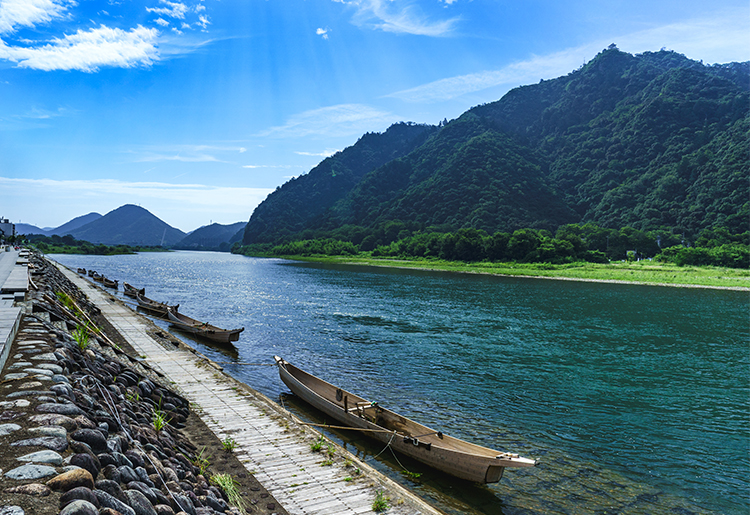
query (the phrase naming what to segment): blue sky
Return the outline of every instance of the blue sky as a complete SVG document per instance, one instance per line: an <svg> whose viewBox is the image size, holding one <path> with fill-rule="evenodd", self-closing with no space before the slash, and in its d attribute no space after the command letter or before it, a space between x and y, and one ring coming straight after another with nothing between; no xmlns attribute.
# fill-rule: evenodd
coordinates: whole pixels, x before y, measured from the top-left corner
<svg viewBox="0 0 750 515"><path fill-rule="evenodd" d="M352 144L365 132L381 132L394 122L434 123L456 117L472 106L496 100L511 88L568 74L612 43L631 54L668 48L709 64L750 60L750 4L746 1L709 1L387 0L0 0L0 217L50 228L92 211L103 214L126 203L138 204L184 232L212 222L227 224L248 219L257 203L290 178L307 172L327 156Z"/></svg>

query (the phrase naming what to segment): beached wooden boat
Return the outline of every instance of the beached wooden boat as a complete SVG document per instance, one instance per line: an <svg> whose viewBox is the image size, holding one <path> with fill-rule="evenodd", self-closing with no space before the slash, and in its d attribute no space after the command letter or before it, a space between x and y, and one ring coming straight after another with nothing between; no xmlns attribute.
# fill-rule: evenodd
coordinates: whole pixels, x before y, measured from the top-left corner
<svg viewBox="0 0 750 515"><path fill-rule="evenodd" d="M101 282L100 283L104 281L104 276L100 274L96 273L92 276L92 277L94 281L99 282Z"/></svg>
<svg viewBox="0 0 750 515"><path fill-rule="evenodd" d="M102 277L102 281L101 281L103 285L104 286L109 288L118 289L119 284L119 280L111 280L103 276Z"/></svg>
<svg viewBox="0 0 750 515"><path fill-rule="evenodd" d="M85 276L87 274L87 270L84 268L77 268L77 273L78 273Z"/></svg>
<svg viewBox="0 0 750 515"><path fill-rule="evenodd" d="M168 309L168 317L171 323L180 329L184 331L204 337L218 343L228 343L239 340L239 334L244 331L244 327L230 330L220 328L207 323L196 320L181 313L176 309Z"/></svg>
<svg viewBox="0 0 750 515"><path fill-rule="evenodd" d="M145 288L138 289L125 281L123 284L124 295L134 298L136 297L136 294L145 295Z"/></svg>
<svg viewBox="0 0 750 515"><path fill-rule="evenodd" d="M94 270L93 269L89 269L87 273L87 274L89 277L93 277L99 274Z"/></svg>
<svg viewBox="0 0 750 515"><path fill-rule="evenodd" d="M528 467L536 465L536 461L513 454L491 449L449 436L404 417L322 380L290 364L279 357L274 356L281 379L293 393L321 411L348 426L365 430L364 434L391 446L395 450L422 462L427 465L459 478L480 483L491 483L499 481L506 467Z"/></svg>
<svg viewBox="0 0 750 515"><path fill-rule="evenodd" d="M179 308L179 304L173 306L165 303L155 301L146 297L144 295L137 293L135 297L139 307L155 315L166 318L169 309L174 308L175 310Z"/></svg>

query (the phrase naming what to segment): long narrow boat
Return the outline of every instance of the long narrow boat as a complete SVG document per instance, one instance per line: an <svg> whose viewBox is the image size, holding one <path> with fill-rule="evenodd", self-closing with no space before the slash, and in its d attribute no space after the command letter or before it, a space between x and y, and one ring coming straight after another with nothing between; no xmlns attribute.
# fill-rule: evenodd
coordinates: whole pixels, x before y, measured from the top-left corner
<svg viewBox="0 0 750 515"><path fill-rule="evenodd" d="M84 268L77 268L77 273L78 273L85 276L87 274L87 270Z"/></svg>
<svg viewBox="0 0 750 515"><path fill-rule="evenodd" d="M174 305L169 305L165 303L155 301L137 293L135 297L139 307L155 315L166 318L170 308L178 309L180 304Z"/></svg>
<svg viewBox="0 0 750 515"><path fill-rule="evenodd" d="M97 275L98 275L96 271L92 269L89 269L87 273L87 274L89 277L93 277Z"/></svg>
<svg viewBox="0 0 750 515"><path fill-rule="evenodd" d="M137 294L145 295L145 288L138 289L125 281L123 284L124 295L135 298Z"/></svg>
<svg viewBox="0 0 750 515"><path fill-rule="evenodd" d="M220 328L204 322L199 321L178 312L177 309L169 309L167 313L169 319L172 324L183 330L206 338L218 343L228 343L239 340L239 334L244 331L244 327L230 330Z"/></svg>
<svg viewBox="0 0 750 515"><path fill-rule="evenodd" d="M114 289L118 289L119 281L117 280L111 280L103 276L102 277L102 284L106 287L112 288Z"/></svg>
<svg viewBox="0 0 750 515"><path fill-rule="evenodd" d="M427 465L459 478L480 483L498 483L506 467L530 467L536 465L536 461L513 454L490 449L449 436L404 417L322 380L292 365L279 357L274 356L281 379L293 393L321 411L348 426L368 430L363 433L388 445L394 449Z"/></svg>

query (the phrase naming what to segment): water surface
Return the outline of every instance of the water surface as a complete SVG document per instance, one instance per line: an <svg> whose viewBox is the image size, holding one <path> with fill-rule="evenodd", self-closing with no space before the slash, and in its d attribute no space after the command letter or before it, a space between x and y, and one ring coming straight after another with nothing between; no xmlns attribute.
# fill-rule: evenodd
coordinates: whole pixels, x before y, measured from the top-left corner
<svg viewBox="0 0 750 515"><path fill-rule="evenodd" d="M275 354L314 374L427 425L475 443L541 460L535 469L508 469L499 484L478 486L441 475L348 432L326 434L447 512L500 514L647 513L748 513L750 364L748 320L750 295L744 292L495 277L357 266L306 264L217 253L177 252L114 257L57 255L51 257L71 267L93 268L109 277L144 288L148 297L181 305L183 313L225 328L246 327L232 353L178 335L216 361L226 362L226 371L312 422L322 422L324 417L289 395L273 367L247 366L239 363L271 363ZM417 480L400 473L403 469L422 474Z"/></svg>

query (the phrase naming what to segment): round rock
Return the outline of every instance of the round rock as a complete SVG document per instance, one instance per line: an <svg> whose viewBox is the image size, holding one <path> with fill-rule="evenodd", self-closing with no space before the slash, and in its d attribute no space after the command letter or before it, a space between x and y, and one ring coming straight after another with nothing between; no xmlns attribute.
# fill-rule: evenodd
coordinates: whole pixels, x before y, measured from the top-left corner
<svg viewBox="0 0 750 515"><path fill-rule="evenodd" d="M66 506L61 510L59 515L98 515L99 511L96 506L89 502L84 500L75 500Z"/></svg>
<svg viewBox="0 0 750 515"><path fill-rule="evenodd" d="M30 480L39 479L57 474L56 469L48 465L28 464L13 469L5 473L5 477L18 480Z"/></svg>
<svg viewBox="0 0 750 515"><path fill-rule="evenodd" d="M45 450L32 453L16 458L18 461L35 463L40 464L44 464L57 466L61 466L63 462L63 458L59 453L49 450Z"/></svg>
<svg viewBox="0 0 750 515"><path fill-rule="evenodd" d="M94 488L94 482L92 474L84 469L74 469L59 475L49 480L47 484L51 489L61 491L67 491L77 487L82 486L92 489Z"/></svg>

